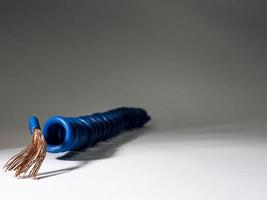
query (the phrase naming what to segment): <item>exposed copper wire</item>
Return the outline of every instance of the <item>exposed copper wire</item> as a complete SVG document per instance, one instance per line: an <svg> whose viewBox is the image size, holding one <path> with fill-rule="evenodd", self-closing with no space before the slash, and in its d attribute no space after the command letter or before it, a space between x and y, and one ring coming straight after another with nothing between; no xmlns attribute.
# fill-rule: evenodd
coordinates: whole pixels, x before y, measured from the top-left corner
<svg viewBox="0 0 267 200"><path fill-rule="evenodd" d="M9 171L14 170L15 172L15 176L18 177L22 174L23 176L29 172L28 176L33 178L37 178L36 177L41 166L43 161L44 161L46 154L46 142L44 137L40 129L34 129L34 133L32 135L31 141L29 145L19 153L14 156L7 162L3 168L4 168Z"/></svg>

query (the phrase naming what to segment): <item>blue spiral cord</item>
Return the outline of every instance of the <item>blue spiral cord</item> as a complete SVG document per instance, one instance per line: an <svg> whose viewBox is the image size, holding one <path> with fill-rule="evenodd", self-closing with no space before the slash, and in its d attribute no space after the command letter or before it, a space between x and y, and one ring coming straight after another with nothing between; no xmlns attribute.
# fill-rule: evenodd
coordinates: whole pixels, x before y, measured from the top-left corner
<svg viewBox="0 0 267 200"><path fill-rule="evenodd" d="M86 147L91 146L101 141L103 141L114 136L118 134L121 130L130 129L141 127L150 120L150 117L144 109L138 108L121 107L101 113L95 113L91 115L75 117L70 117L54 116L48 119L44 125L43 129L43 133L47 143L47 151L52 153L56 153L68 151L80 150ZM41 129L38 120L34 115L29 118L29 127L32 134L35 128Z"/></svg>

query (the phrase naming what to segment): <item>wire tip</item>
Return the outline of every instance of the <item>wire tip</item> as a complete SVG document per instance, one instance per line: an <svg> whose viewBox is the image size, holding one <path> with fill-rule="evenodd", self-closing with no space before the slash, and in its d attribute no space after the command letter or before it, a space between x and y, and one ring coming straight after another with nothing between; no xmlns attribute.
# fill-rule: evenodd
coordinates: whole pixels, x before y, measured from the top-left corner
<svg viewBox="0 0 267 200"><path fill-rule="evenodd" d="M42 133L40 129L36 128L37 129L34 129L30 144L24 149L19 153L12 157L4 166L5 171L9 171L14 170L15 172L15 176L19 178L21 174L25 175L28 171L29 172L29 176L27 177L31 177L36 178L36 177L41 166L45 158L46 154L46 142Z"/></svg>

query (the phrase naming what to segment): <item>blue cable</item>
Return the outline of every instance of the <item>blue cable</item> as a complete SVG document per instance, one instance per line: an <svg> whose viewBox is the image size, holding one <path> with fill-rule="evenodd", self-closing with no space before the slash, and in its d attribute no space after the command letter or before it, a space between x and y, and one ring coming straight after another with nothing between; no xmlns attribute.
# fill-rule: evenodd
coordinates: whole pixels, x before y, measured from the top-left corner
<svg viewBox="0 0 267 200"><path fill-rule="evenodd" d="M52 153L56 153L68 151L80 150L86 147L91 146L101 141L103 141L116 135L122 130L131 129L141 127L150 120L150 117L144 109L138 108L121 107L101 113L95 113L91 115L75 117L70 117L54 116L48 119L44 125L43 130L43 134L46 140L47 144L47 151ZM29 118L29 129L32 134L35 128L41 129L38 120L34 115Z"/></svg>

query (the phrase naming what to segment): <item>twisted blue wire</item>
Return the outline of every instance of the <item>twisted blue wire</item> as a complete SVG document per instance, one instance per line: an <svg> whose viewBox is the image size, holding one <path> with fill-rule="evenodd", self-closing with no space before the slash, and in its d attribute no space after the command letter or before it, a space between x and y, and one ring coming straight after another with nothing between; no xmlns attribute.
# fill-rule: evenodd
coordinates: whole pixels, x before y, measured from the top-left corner
<svg viewBox="0 0 267 200"><path fill-rule="evenodd" d="M43 133L47 143L47 151L54 153L77 150L96 144L98 142L105 140L118 134L121 130L126 129L130 129L134 128L141 127L150 120L150 117L144 109L138 108L121 107L101 113L95 113L91 115L75 117L70 117L54 116L48 119L45 124L43 128ZM33 132L34 128L40 127L37 117L32 116L29 120L30 131Z"/></svg>

